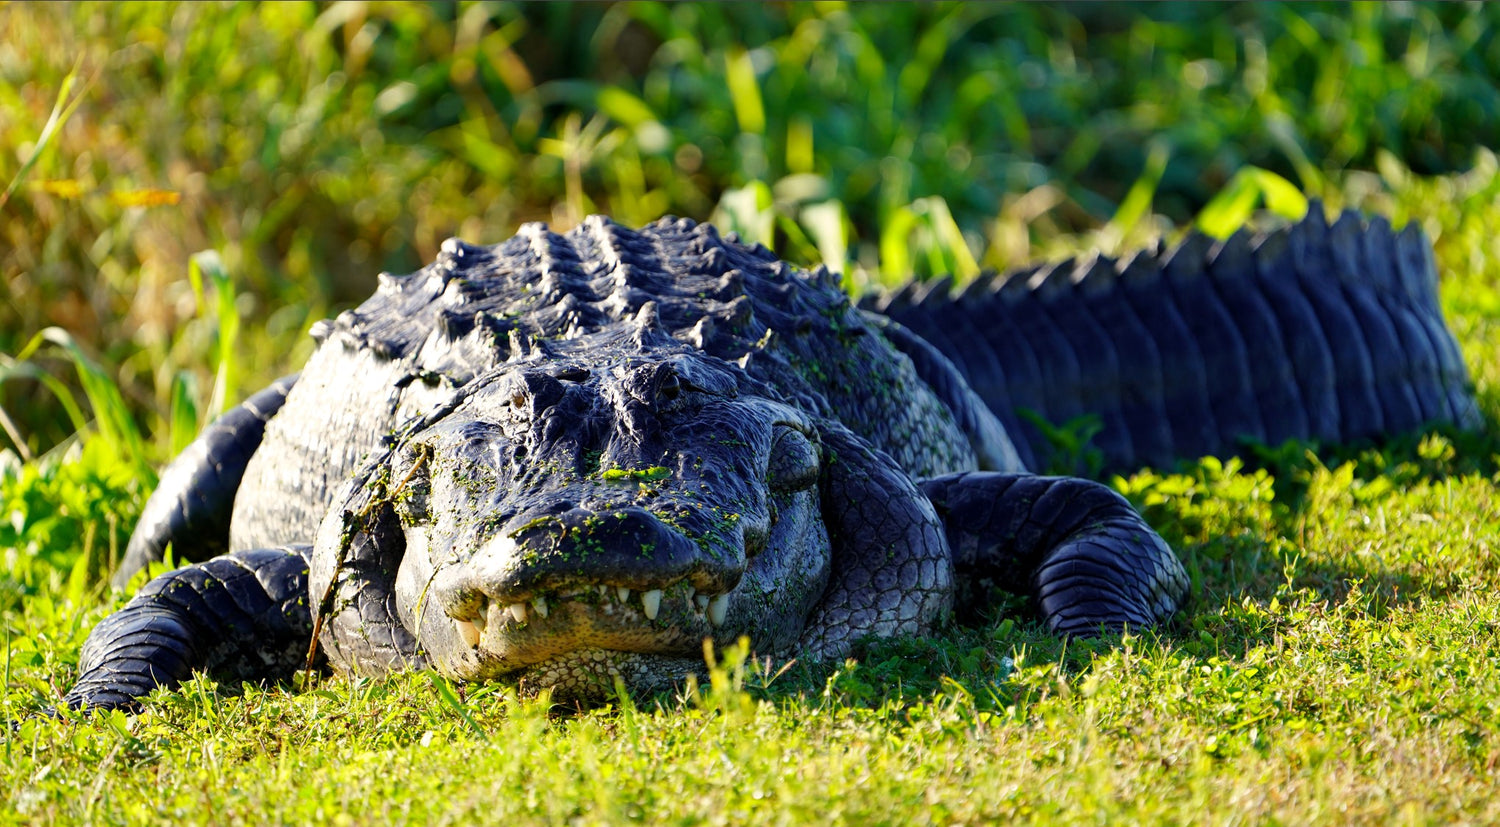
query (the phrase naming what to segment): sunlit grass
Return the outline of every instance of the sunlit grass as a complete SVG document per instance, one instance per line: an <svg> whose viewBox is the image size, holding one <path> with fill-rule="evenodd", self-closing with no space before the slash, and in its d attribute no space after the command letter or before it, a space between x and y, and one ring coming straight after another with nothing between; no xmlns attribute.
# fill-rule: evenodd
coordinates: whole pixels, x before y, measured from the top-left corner
<svg viewBox="0 0 1500 827"><path fill-rule="evenodd" d="M1495 434L1418 434L1380 446L1279 446L1243 462L1211 460L1112 480L1184 556L1195 600L1161 635L1063 644L1022 615L870 647L846 664L755 662L730 652L704 688L587 712L558 711L499 686L454 686L431 674L274 687L219 686L206 679L155 697L140 716L38 718L71 683L86 632L125 597L103 587L160 463L219 410L306 358L308 323L369 292L374 271L417 267L447 235L498 242L526 219L566 226L596 209L636 225L669 211L717 221L795 261L846 271L851 290L1103 250L1119 254L1195 223L1215 233L1306 209L1305 196L1421 224L1435 243L1445 305L1491 426L1500 420L1500 164L1474 140L1496 126L1495 12L1487 7L1381 6L1122 9L941 5L467 7L351 5L0 5L0 182L11 196L0 208L0 431L0 611L5 638L0 822L479 823L1489 822L1500 820L1492 779L1500 748L1496 589L1500 586L1500 445Z"/></svg>

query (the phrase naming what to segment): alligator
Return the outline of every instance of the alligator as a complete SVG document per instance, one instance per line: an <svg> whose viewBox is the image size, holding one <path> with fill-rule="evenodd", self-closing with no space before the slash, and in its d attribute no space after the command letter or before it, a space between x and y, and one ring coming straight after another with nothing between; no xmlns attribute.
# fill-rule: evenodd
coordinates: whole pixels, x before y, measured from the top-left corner
<svg viewBox="0 0 1500 827"><path fill-rule="evenodd" d="M1040 424L1096 415L1103 467L1123 468L1239 451L1249 442L1357 440L1442 422L1472 428L1480 423L1467 373L1437 305L1435 265L1422 231L1346 212L1331 227L1318 204L1293 226L1218 241L1194 232L1174 248L1035 267L955 287L941 281L854 303L827 269L800 270L709 225L670 217L636 231L595 216L563 235L533 223L491 248L449 239L434 263L405 277L382 274L373 297L310 331L320 344L300 374L279 381L218 419L164 471L133 535L115 582L123 584L167 549L190 564L152 580L88 636L69 707L128 707L201 671L228 680L285 677L305 665L365 676L426 667L458 680L503 679L574 702L667 688L704 668L704 646L748 637L758 654L840 659L866 638L924 634L993 603L996 588L1023 596L1056 635L1089 635L1162 624L1185 602L1190 583L1178 558L1120 494L1084 478L1032 474L1057 459Z"/></svg>

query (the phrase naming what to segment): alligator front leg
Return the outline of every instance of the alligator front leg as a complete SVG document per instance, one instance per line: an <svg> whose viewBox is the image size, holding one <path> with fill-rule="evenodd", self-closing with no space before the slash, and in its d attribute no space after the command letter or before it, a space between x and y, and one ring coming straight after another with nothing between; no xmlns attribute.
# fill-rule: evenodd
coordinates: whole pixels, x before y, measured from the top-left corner
<svg viewBox="0 0 1500 827"><path fill-rule="evenodd" d="M203 561L227 550L232 506L247 465L263 439L266 422L279 411L298 376L283 377L212 422L162 473L159 485L147 502L113 582L118 588L127 585L134 574L152 562L160 561L169 542L180 560Z"/></svg>
<svg viewBox="0 0 1500 827"><path fill-rule="evenodd" d="M841 657L861 638L929 633L952 607L953 569L942 525L929 502L895 465L846 429L827 425L822 433L825 467L820 485L823 515L833 550L830 578L822 600L809 617L800 645L809 655L824 659Z"/></svg>
<svg viewBox="0 0 1500 827"><path fill-rule="evenodd" d="M127 605L101 622L90 634L80 654L80 678L63 700L68 707L132 708L157 687L173 687L200 670L225 679L288 678L305 660L312 631L307 572L311 545L235 552L170 572L148 582Z"/></svg>
<svg viewBox="0 0 1500 827"><path fill-rule="evenodd" d="M1074 478L976 472L937 477L919 485L944 521L962 601L982 599L981 581L988 580L1006 591L1033 596L1051 631L1063 635L1090 635L1103 628L1148 627L1166 619L1181 605L1190 583L1178 558L1122 496L1099 484ZM960 605L960 611L975 607Z"/></svg>

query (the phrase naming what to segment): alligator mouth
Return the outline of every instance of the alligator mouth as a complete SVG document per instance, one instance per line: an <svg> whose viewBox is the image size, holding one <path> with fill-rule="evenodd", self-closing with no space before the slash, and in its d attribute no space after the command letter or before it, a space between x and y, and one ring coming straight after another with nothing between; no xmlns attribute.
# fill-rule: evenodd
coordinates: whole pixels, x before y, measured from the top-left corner
<svg viewBox="0 0 1500 827"><path fill-rule="evenodd" d="M468 679L512 678L540 665L567 660L577 661L581 652L605 653L603 663L618 660L615 654L649 656L655 658L700 658L704 639L729 635L736 616L732 591L710 591L702 586L717 581L697 570L650 589L590 580L585 576L494 595L493 589L480 590L452 583L475 583L487 570L471 561L444 564L433 560L426 528L406 527L406 550L398 579L404 579L406 592L424 595L411 622L423 646Z"/></svg>
<svg viewBox="0 0 1500 827"><path fill-rule="evenodd" d="M466 644L476 647L481 645L488 630L508 635L546 625L555 608L560 614L571 615L582 613L640 623L655 621L662 616L663 600L681 600L691 625L723 626L727 615L730 595L726 593L715 595L697 592L691 584L678 584L668 589L659 588L633 593L629 587L599 585L556 592L550 595L539 595L529 601L504 604L482 597L471 618L455 618L455 625Z"/></svg>
<svg viewBox="0 0 1500 827"><path fill-rule="evenodd" d="M631 653L687 656L701 651L702 639L712 637L726 623L731 603L729 592L715 595L697 591L691 584L681 581L666 587L635 592L624 586L597 585L555 589L526 601L505 604L485 598L470 612L451 619L461 640L478 654L482 662L511 671L533 666L574 650L597 649Z"/></svg>

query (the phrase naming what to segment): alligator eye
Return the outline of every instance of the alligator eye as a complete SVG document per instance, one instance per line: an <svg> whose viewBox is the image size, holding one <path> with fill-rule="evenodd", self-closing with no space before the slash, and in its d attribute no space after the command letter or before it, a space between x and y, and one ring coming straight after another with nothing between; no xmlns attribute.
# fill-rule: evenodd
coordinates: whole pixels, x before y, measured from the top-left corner
<svg viewBox="0 0 1500 827"><path fill-rule="evenodd" d="M658 387L657 392L658 399L665 401L669 401L677 398L681 392L682 388L682 384L676 373L668 373L661 381Z"/></svg>
<svg viewBox="0 0 1500 827"><path fill-rule="evenodd" d="M810 488L818 481L820 469L820 459L817 447L801 431L788 427L778 427L774 436L768 465L767 483L776 492L792 492Z"/></svg>

